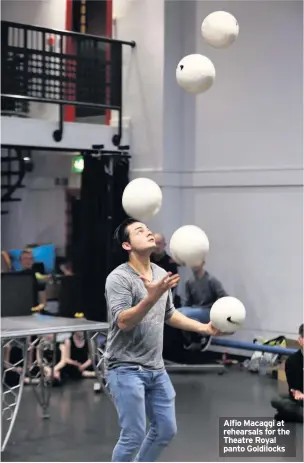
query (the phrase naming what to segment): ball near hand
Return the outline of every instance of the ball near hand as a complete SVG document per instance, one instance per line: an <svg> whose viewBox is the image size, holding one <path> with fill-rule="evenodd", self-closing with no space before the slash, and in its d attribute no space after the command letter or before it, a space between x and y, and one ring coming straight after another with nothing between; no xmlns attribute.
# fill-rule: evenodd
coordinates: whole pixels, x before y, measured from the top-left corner
<svg viewBox="0 0 304 463"><path fill-rule="evenodd" d="M245 321L246 315L246 311L244 306L241 301L234 297L227 296L219 299L214 303L211 309L210 314L210 319L214 326L221 331L227 333L233 333L240 329Z"/></svg>

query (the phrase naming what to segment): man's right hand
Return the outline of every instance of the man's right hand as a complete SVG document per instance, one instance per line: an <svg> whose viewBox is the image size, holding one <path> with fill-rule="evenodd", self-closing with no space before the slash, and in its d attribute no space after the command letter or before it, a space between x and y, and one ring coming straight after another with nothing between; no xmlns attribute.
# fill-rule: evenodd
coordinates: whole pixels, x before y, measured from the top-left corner
<svg viewBox="0 0 304 463"><path fill-rule="evenodd" d="M148 298L154 302L155 302L167 291L176 287L181 277L177 274L173 275L170 271L165 277L160 280L150 282L146 277L141 276L141 280L143 281L148 294Z"/></svg>

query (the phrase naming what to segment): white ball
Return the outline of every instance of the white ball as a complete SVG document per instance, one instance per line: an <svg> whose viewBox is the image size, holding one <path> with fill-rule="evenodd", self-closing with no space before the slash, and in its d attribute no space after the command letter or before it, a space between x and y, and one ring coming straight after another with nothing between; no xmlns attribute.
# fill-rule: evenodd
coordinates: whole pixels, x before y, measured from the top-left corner
<svg viewBox="0 0 304 463"><path fill-rule="evenodd" d="M226 48L230 46L236 39L239 33L239 26L238 22L234 16L227 12L223 11L217 11L208 15L204 20L201 27L201 32L204 39L208 44L216 48Z"/></svg>
<svg viewBox="0 0 304 463"><path fill-rule="evenodd" d="M214 326L218 329L223 332L229 333L233 333L242 327L246 317L246 311L244 306L241 301L236 298L227 296L219 299L214 303L211 309L210 314L210 319Z"/></svg>
<svg viewBox="0 0 304 463"><path fill-rule="evenodd" d="M189 93L193 93L197 94L202 93L210 89L214 82L216 73L215 68L213 64L210 59L202 55L198 54L192 54L184 57L178 64L176 70L176 79L179 86Z"/></svg>
<svg viewBox="0 0 304 463"><path fill-rule="evenodd" d="M173 234L170 241L170 252L172 257L178 264L193 267L200 266L203 262L209 250L209 241L205 232L198 227L193 225L189 225L178 228Z"/></svg>
<svg viewBox="0 0 304 463"><path fill-rule="evenodd" d="M138 178L131 181L126 187L123 193L122 200L122 204L126 214L135 219L143 221L148 220L154 216L160 211L162 203L162 192L157 183L147 178Z"/></svg>

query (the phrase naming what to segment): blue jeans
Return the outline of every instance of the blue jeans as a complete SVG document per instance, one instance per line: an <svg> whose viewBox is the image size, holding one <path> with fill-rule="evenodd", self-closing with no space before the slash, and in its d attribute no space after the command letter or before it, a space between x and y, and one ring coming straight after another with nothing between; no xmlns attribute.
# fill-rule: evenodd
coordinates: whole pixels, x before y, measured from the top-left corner
<svg viewBox="0 0 304 463"><path fill-rule="evenodd" d="M183 307L179 309L178 310L186 316L202 323L209 323L210 321L210 311L208 308L202 307Z"/></svg>
<svg viewBox="0 0 304 463"><path fill-rule="evenodd" d="M129 461L155 462L164 448L170 443L177 431L175 412L175 391L166 370L157 371L147 370L137 366L123 366L108 371L107 378L108 386L118 413L119 422L121 430L120 437L114 449L112 457L112 462ZM151 424L146 434L146 416Z"/></svg>

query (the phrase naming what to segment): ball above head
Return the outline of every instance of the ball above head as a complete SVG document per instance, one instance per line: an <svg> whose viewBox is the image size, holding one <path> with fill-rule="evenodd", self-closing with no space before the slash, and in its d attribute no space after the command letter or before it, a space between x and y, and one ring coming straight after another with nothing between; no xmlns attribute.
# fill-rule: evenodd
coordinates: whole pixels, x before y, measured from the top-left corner
<svg viewBox="0 0 304 463"><path fill-rule="evenodd" d="M238 22L235 17L231 14L227 12L223 11L217 11L208 15L204 20L202 24L201 29L202 36L207 43L212 46L216 48L227 48L235 41L238 36L239 32L239 26Z"/></svg>
<svg viewBox="0 0 304 463"><path fill-rule="evenodd" d="M233 333L240 329L245 321L246 315L246 311L244 306L242 302L236 298L228 296L227 297L223 297L217 300L213 305L210 312L210 319L214 326L218 329L223 332L229 333Z"/></svg>
<svg viewBox="0 0 304 463"><path fill-rule="evenodd" d="M176 263L190 267L196 267L201 265L204 261L209 250L209 241L205 232L198 227L193 225L187 225L179 228L173 234L170 241L170 252L172 257Z"/></svg>
<svg viewBox="0 0 304 463"><path fill-rule="evenodd" d="M162 204L162 192L158 184L152 180L147 178L138 178L131 181L124 190L122 198L122 205L127 215L135 219L143 221L148 220L155 216L160 211Z"/></svg>
<svg viewBox="0 0 304 463"><path fill-rule="evenodd" d="M176 70L176 78L178 85L186 91L190 93L198 94L206 91L211 88L214 82L216 74L215 68L213 64L210 59L202 55L198 54L192 54L184 57L178 64Z"/></svg>

